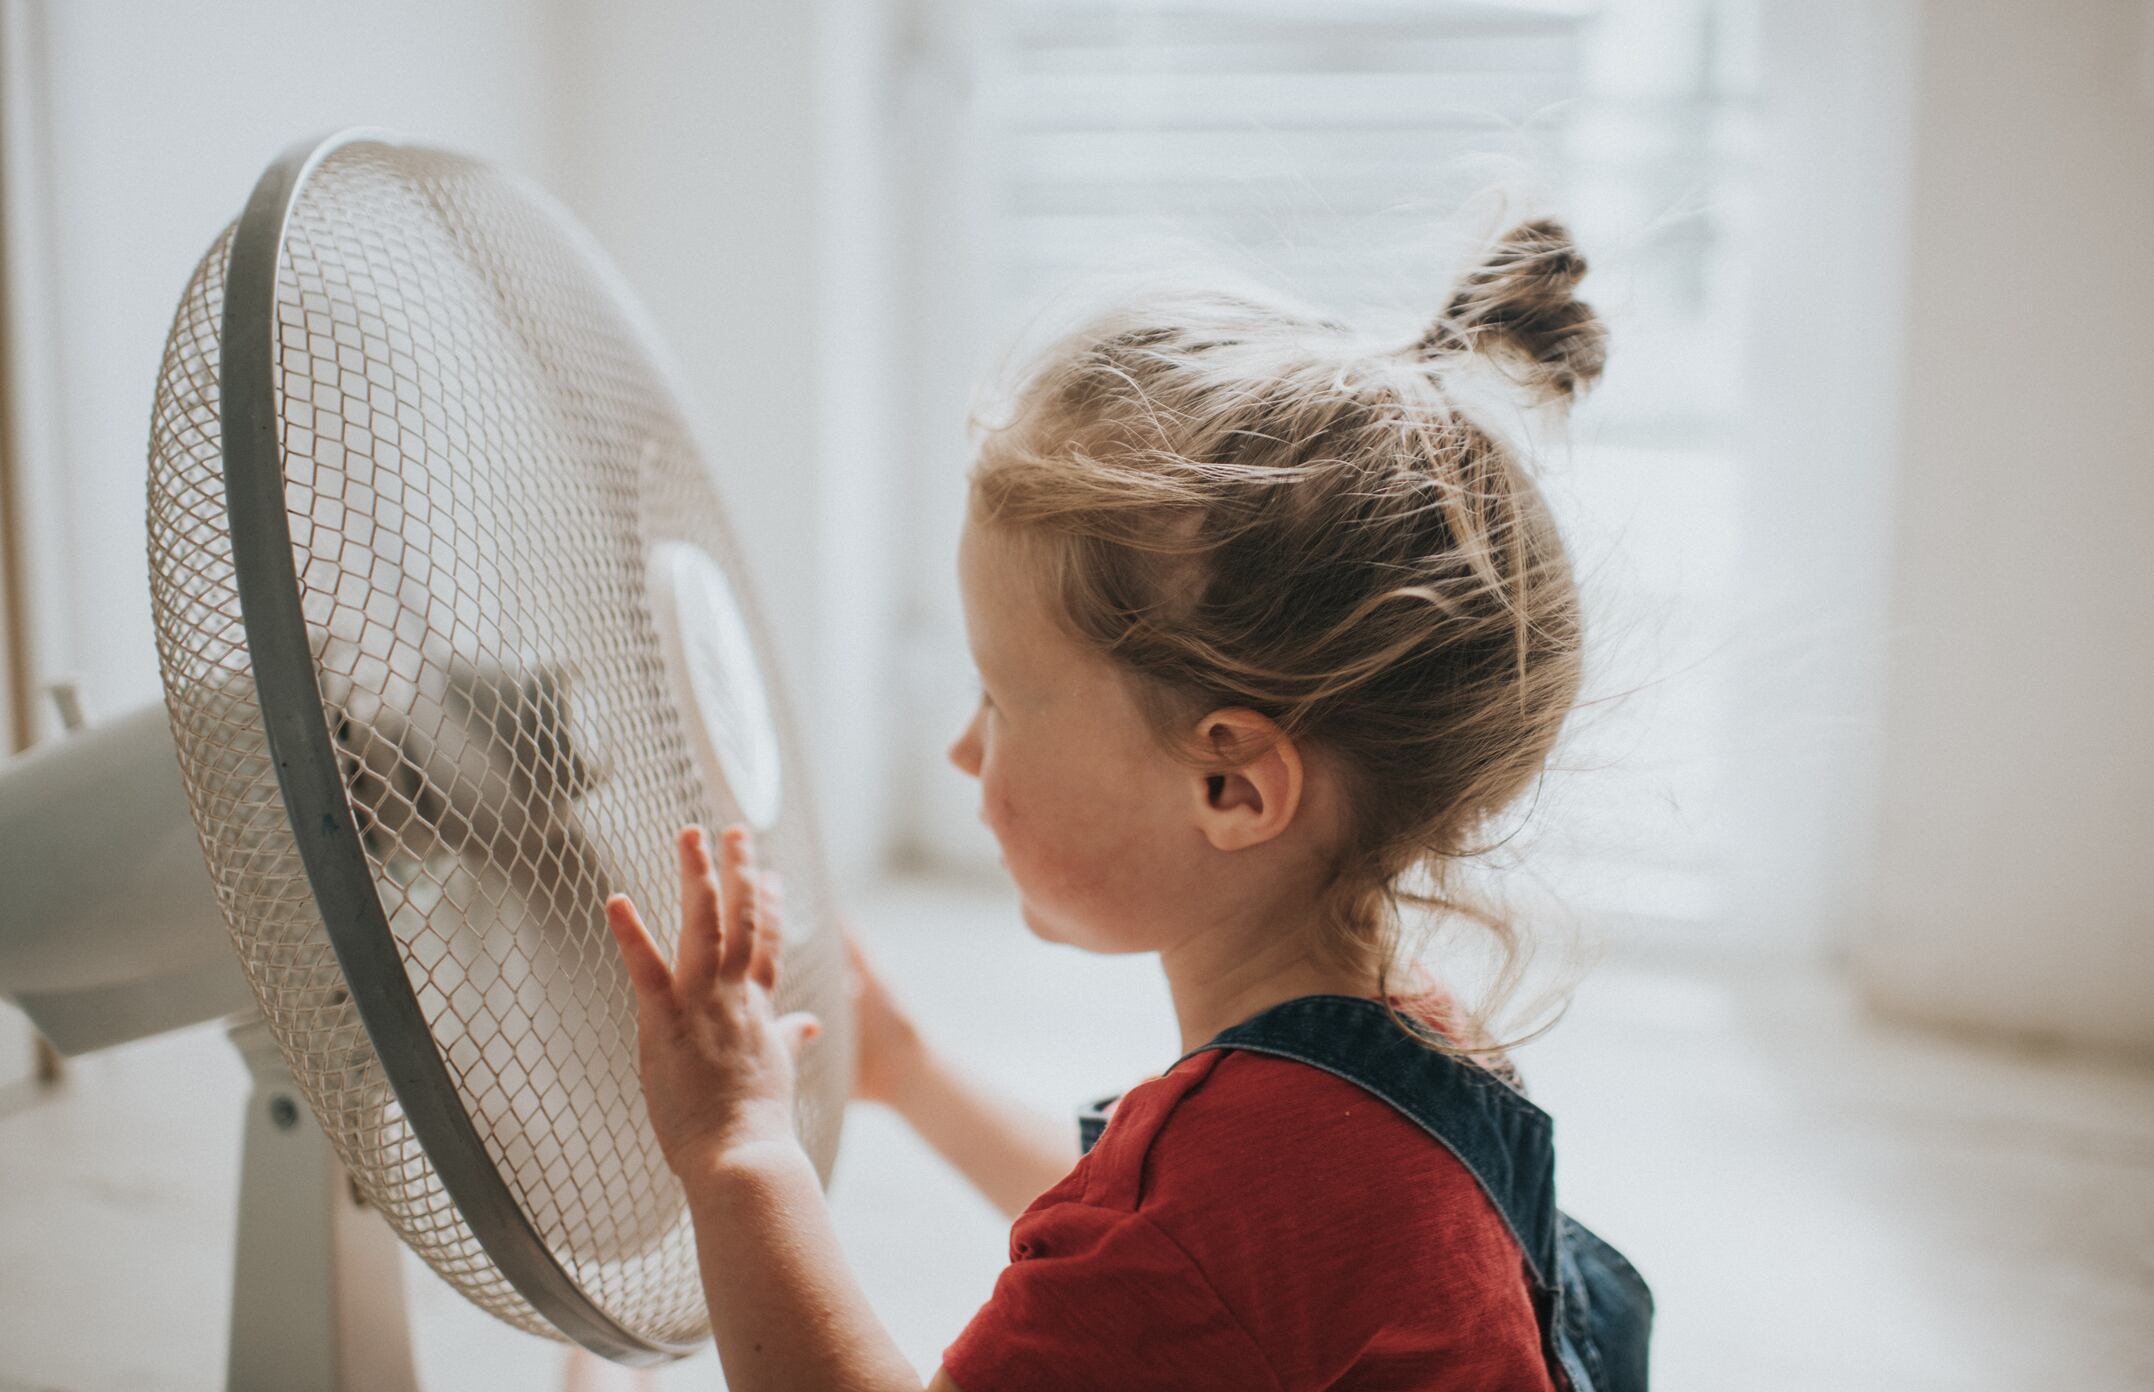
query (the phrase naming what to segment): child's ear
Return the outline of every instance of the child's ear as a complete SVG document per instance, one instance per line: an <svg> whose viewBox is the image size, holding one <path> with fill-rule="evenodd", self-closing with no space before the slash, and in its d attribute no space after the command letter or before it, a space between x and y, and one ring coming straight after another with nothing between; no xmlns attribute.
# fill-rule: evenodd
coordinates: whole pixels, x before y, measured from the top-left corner
<svg viewBox="0 0 2154 1392"><path fill-rule="evenodd" d="M1213 847L1230 852L1271 841L1289 827L1302 801L1304 769L1299 752L1274 722L1256 711L1238 708L1224 708L1205 714L1195 731L1200 744L1226 765L1217 772L1192 774L1198 824Z"/></svg>

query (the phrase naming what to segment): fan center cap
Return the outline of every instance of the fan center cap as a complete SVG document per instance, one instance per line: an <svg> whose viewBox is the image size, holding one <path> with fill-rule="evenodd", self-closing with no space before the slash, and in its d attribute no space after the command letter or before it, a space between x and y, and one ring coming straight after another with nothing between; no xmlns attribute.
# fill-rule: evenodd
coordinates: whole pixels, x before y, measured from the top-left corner
<svg viewBox="0 0 2154 1392"><path fill-rule="evenodd" d="M672 689L698 769L711 790L728 794L754 829L766 832L777 820L783 792L780 744L750 632L726 573L705 551L689 542L663 542L653 548L648 578L653 614Z"/></svg>

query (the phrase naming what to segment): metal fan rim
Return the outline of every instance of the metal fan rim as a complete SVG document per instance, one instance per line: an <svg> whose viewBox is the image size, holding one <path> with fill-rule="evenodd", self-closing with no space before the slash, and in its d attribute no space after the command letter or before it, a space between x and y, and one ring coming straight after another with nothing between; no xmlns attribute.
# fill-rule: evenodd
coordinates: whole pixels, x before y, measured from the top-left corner
<svg viewBox="0 0 2154 1392"><path fill-rule="evenodd" d="M275 303L287 220L314 169L339 150L366 143L421 149L386 128L351 127L292 146L263 172L239 218L228 255L219 379L222 446L235 576L257 702L297 850L354 1007L417 1141L476 1239L512 1287L563 1335L613 1361L645 1366L683 1356L702 1344L659 1341L630 1331L591 1300L553 1254L497 1169L464 1105L404 968L348 802L306 630L286 504L273 360Z"/></svg>

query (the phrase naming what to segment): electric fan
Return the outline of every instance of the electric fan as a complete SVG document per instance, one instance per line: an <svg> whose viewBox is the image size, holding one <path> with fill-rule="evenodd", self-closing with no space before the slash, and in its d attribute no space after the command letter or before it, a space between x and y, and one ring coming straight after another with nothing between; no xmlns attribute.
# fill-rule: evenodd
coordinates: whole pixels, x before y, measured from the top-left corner
<svg viewBox="0 0 2154 1392"><path fill-rule="evenodd" d="M154 403L148 499L150 578L168 725L140 715L68 740L0 780L10 910L0 983L67 1052L231 1011L240 974L260 1019L357 1196L441 1276L500 1319L628 1363L654 1363L693 1350L709 1331L686 1202L650 1131L637 1079L634 998L601 909L616 890L653 909L677 898L672 832L685 823L748 822L791 891L778 1008L815 1010L827 1037L802 1059L797 1129L827 1183L850 1082L850 1018L801 759L740 562L668 363L640 311L592 240L541 190L475 160L356 130L296 149L271 167L191 277L171 328ZM249 1303L290 1298L248 1290L247 1251L258 1156L250 1133L233 1330L234 1386L249 1350ZM193 886L212 894L240 970L206 960ZM145 868L115 870L102 830L132 817ZM170 794L174 753L192 838ZM334 1341L365 1340L347 1307ZM207 886L177 849L197 840ZM678 920L652 924L668 951ZM291 1101L265 1124L291 1129Z"/></svg>

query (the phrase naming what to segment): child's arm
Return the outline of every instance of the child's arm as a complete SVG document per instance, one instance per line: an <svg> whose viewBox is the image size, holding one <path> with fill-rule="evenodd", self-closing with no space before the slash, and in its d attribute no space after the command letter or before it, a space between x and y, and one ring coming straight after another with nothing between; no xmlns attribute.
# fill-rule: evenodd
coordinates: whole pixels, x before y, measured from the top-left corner
<svg viewBox="0 0 2154 1392"><path fill-rule="evenodd" d="M1063 1178L1080 1158L1075 1117L1059 1120L1002 1095L967 1074L924 1043L888 1101L927 1142L1007 1216L1014 1219L1040 1194Z"/></svg>
<svg viewBox="0 0 2154 1392"><path fill-rule="evenodd" d="M869 1392L915 1392L920 1380L870 1306L843 1256L815 1168L798 1144L778 1137L766 1144L734 1147L715 1163L684 1175L713 1332L728 1387L755 1392L845 1388Z"/></svg>
<svg viewBox="0 0 2154 1392"><path fill-rule="evenodd" d="M970 1077L928 1044L883 982L849 930L844 938L852 973L858 1040L855 1097L888 1105L1007 1216L1014 1218L1072 1168L1080 1154L1074 1116L1060 1121L1003 1096Z"/></svg>

